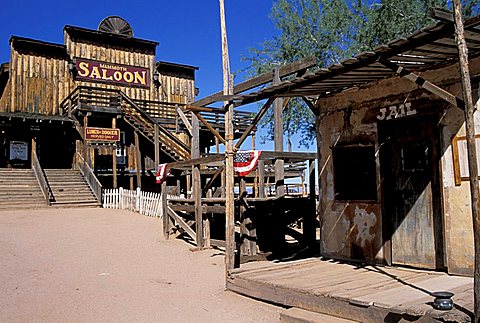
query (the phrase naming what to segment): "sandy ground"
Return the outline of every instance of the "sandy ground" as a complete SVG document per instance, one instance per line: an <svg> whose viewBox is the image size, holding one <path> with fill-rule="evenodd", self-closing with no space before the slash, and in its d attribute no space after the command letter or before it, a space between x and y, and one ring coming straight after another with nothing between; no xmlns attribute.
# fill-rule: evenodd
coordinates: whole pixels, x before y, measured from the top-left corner
<svg viewBox="0 0 480 323"><path fill-rule="evenodd" d="M219 250L190 251L191 246L182 240L164 240L161 229L161 220L125 211L101 209L42 209L23 211L0 211L0 322L210 322L278 322L281 308L240 296L224 290L224 256Z"/></svg>

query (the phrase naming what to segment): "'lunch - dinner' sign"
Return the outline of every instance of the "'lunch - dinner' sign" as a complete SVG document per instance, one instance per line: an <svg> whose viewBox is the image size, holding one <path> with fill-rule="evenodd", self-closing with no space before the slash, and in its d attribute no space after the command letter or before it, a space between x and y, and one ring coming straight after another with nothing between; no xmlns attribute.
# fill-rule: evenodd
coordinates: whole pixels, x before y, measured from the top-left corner
<svg viewBox="0 0 480 323"><path fill-rule="evenodd" d="M102 128L90 127L86 127L85 130L85 139L91 141L119 141L120 139L120 130L117 128Z"/></svg>
<svg viewBox="0 0 480 323"><path fill-rule="evenodd" d="M141 67L117 64L76 58L75 60L76 70L76 74L75 79L82 81L89 81L109 83L115 83L121 85L136 86L138 87L149 88L150 82L149 69Z"/></svg>

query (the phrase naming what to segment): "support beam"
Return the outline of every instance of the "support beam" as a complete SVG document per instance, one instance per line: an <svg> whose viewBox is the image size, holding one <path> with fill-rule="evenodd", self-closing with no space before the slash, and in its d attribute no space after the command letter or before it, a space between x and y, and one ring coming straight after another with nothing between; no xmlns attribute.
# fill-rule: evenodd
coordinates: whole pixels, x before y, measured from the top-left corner
<svg viewBox="0 0 480 323"><path fill-rule="evenodd" d="M138 133L136 130L134 133L135 151L134 149L135 161L135 166L137 182L137 187L142 187L141 180L142 175L141 172L141 154L139 146L139 138Z"/></svg>
<svg viewBox="0 0 480 323"><path fill-rule="evenodd" d="M234 86L231 94L237 94L254 88L265 84L273 81L274 76L272 72L268 72L253 78L241 83ZM279 71L280 77L286 76L303 71L307 69L316 65L317 61L315 57L309 57L302 60L297 61L280 67ZM205 106L215 102L221 101L226 94L222 91L214 94L201 99L195 102L194 105L199 106Z"/></svg>
<svg viewBox="0 0 480 323"><path fill-rule="evenodd" d="M193 112L196 116L210 131L222 144L226 145L226 142L224 138L209 124L207 120L206 120L197 112L193 111Z"/></svg>
<svg viewBox="0 0 480 323"><path fill-rule="evenodd" d="M188 119L180 107L177 106L176 109L177 113L180 117L187 129L190 135L191 137L192 135L192 126L189 121Z"/></svg>
<svg viewBox="0 0 480 323"><path fill-rule="evenodd" d="M154 127L154 155L155 169L160 163L160 151L159 132L159 127L155 122Z"/></svg>
<svg viewBox="0 0 480 323"><path fill-rule="evenodd" d="M250 134L252 130L256 127L258 123L264 115L275 99L276 98L272 97L267 100L267 101L259 111L252 121L252 122L249 126L244 132L240 138L237 142L235 146L235 148L239 149L240 147L246 139Z"/></svg>
<svg viewBox="0 0 480 323"><path fill-rule="evenodd" d="M309 202L311 207L307 213L304 217L303 235L309 247L313 251L316 245L316 221L317 217L316 204L316 176L316 171L315 160L309 160Z"/></svg>
<svg viewBox="0 0 480 323"><path fill-rule="evenodd" d="M167 210L168 214L167 218L171 217L171 218L175 220L175 222L196 242L197 238L196 234L184 220L179 216L176 213L170 206L167 206Z"/></svg>
<svg viewBox="0 0 480 323"><path fill-rule="evenodd" d="M196 240L197 248L202 249L204 248L204 234L202 204L201 197L202 199L201 180L199 164L194 166L192 166L193 187L192 191L195 203L195 210Z"/></svg>
<svg viewBox="0 0 480 323"><path fill-rule="evenodd" d="M161 185L161 202L163 221L163 231L165 240L169 240L170 230L170 222L169 218L167 200L166 181L164 181Z"/></svg>
<svg viewBox="0 0 480 323"><path fill-rule="evenodd" d="M461 4L460 0L453 0L454 11L455 31L455 39L457 43L459 55L459 64L462 82L463 96L466 104L465 115L466 132L468 161L470 184L471 207L473 224L474 248L474 307L474 322L480 322L480 228L480 197L478 175L478 169L475 136L474 114L475 108L473 101L470 78L467 46L464 35L464 28L461 9Z"/></svg>
<svg viewBox="0 0 480 323"><path fill-rule="evenodd" d="M284 146L283 133L283 99L277 97L274 102L274 148L275 152L284 152L283 144ZM275 160L275 187L276 197L280 197L285 195L284 174L284 160L280 158ZM277 85L281 82L278 66L274 70L274 80L273 84Z"/></svg>
<svg viewBox="0 0 480 323"><path fill-rule="evenodd" d="M213 184L214 181L221 175L224 170L224 166L222 166L217 169L217 170L209 180L205 186L204 187L202 191L203 194L207 194L205 193L210 189Z"/></svg>
<svg viewBox="0 0 480 323"><path fill-rule="evenodd" d="M307 98L306 97L302 97L303 100L315 116L317 116L319 115L319 111L318 108L316 108L314 104Z"/></svg>
<svg viewBox="0 0 480 323"><path fill-rule="evenodd" d="M396 64L385 59L380 59L379 62L386 67L394 71L401 76L418 85L429 92L437 96L451 104L463 110L465 109L465 104L463 100L457 97L445 90L430 82L400 66Z"/></svg>
<svg viewBox="0 0 480 323"><path fill-rule="evenodd" d="M117 161L116 150L116 146L113 146L112 153L112 162L113 188L116 189L117 189L118 185L117 184ZM116 127L116 117L113 117L112 120L112 129L115 129Z"/></svg>
<svg viewBox="0 0 480 323"><path fill-rule="evenodd" d="M259 179L258 186L258 197L261 198L265 198L265 164L264 160L259 160L257 168L258 170L258 181Z"/></svg>

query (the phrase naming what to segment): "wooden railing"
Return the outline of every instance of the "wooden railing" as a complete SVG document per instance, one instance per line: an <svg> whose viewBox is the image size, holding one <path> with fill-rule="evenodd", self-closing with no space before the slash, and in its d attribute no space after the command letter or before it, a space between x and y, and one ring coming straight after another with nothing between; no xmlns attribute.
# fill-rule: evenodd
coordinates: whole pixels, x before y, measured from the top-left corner
<svg viewBox="0 0 480 323"><path fill-rule="evenodd" d="M97 199L100 203L102 200L102 186L100 182L98 180L90 166L85 161L81 155L78 152L74 155L76 156L75 161L76 168L80 171L86 180L90 188Z"/></svg>
<svg viewBox="0 0 480 323"><path fill-rule="evenodd" d="M32 168L33 170L42 192L47 203L47 205L51 205L51 201L53 200L53 194L47 180L42 168L39 162L35 152L33 150L32 155Z"/></svg>

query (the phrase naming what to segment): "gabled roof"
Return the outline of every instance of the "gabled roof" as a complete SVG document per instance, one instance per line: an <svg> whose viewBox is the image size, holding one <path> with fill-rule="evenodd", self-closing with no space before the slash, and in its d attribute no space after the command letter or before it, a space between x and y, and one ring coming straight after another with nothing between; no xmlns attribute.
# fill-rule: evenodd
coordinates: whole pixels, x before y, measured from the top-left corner
<svg viewBox="0 0 480 323"><path fill-rule="evenodd" d="M456 63L458 59L457 46L455 42L455 35L454 24L450 22L440 22L435 25L424 28L405 38L401 38L379 47L372 51L362 53L352 58L344 60L327 68L321 68L316 72L266 88L262 90L242 95L236 95L231 97L236 106L247 104L275 96L319 97L331 95L350 88L356 87L397 75L397 66L410 71L415 72L434 69ZM480 56L480 15L464 21L465 36L470 58Z"/></svg>
<svg viewBox="0 0 480 323"><path fill-rule="evenodd" d="M96 43L103 43L125 47L136 47L145 48L149 50L154 52L158 43L158 42L136 38L123 35L100 31L83 28L74 26L66 25L63 30L74 39L81 40L85 40L92 41Z"/></svg>

